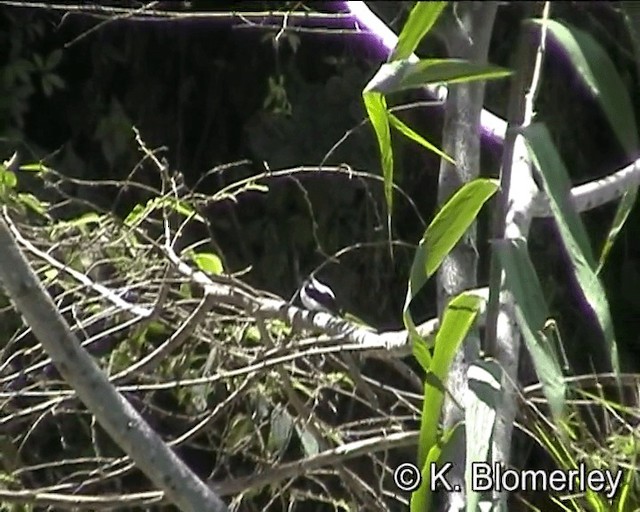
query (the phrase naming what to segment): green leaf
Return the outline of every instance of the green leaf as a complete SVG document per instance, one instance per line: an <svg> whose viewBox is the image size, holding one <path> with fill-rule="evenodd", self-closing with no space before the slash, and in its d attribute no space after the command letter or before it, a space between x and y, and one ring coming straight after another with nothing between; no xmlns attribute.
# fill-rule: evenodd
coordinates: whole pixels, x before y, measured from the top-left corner
<svg viewBox="0 0 640 512"><path fill-rule="evenodd" d="M637 472L633 470L627 469L625 478L621 488L614 500L614 507L611 509L621 512L629 510L631 503L627 504L629 499L630 493L633 489L634 480L636 479ZM632 468L636 466L636 461L637 457L634 455L631 459Z"/></svg>
<svg viewBox="0 0 640 512"><path fill-rule="evenodd" d="M320 446L314 434L306 427L300 425L296 425L295 428L304 450L305 456L308 457L312 457L318 455L320 451Z"/></svg>
<svg viewBox="0 0 640 512"><path fill-rule="evenodd" d="M621 77L606 51L590 34L570 25L554 20L533 20L538 24L545 25L565 50L573 66L592 93L600 102L612 128L628 154L633 154L638 148L639 142L633 104Z"/></svg>
<svg viewBox="0 0 640 512"><path fill-rule="evenodd" d="M42 201L35 196L29 193L18 193L18 201L33 211L43 216L46 216L49 203Z"/></svg>
<svg viewBox="0 0 640 512"><path fill-rule="evenodd" d="M293 418L284 407L277 407L273 411L271 417L271 427L268 440L268 448L278 456L282 454L289 444L294 430L294 425Z"/></svg>
<svg viewBox="0 0 640 512"><path fill-rule="evenodd" d="M440 443L434 444L429 451L424 465L421 472L422 479L419 487L416 491L412 493L410 505L410 512L419 512L431 510L432 495L431 474L431 468L435 466L440 460L443 452L447 451L452 446L456 446L461 441L460 436L464 431L462 423L457 423L450 429L443 433Z"/></svg>
<svg viewBox="0 0 640 512"><path fill-rule="evenodd" d="M210 253L191 253L191 258L198 268L204 272L213 275L218 275L223 273L224 271L223 265L221 260L216 254Z"/></svg>
<svg viewBox="0 0 640 512"><path fill-rule="evenodd" d="M554 347L543 331L549 314L542 290L537 275L529 257L526 243L524 239L507 239L495 244L495 248L501 264L504 269L507 286L513 295L516 318L534 365L535 370L540 380L544 394L548 401L554 418L559 422L563 417L564 413L566 388L558 358L554 351Z"/></svg>
<svg viewBox="0 0 640 512"><path fill-rule="evenodd" d="M430 370L432 360L428 345L421 340L419 335L416 330L411 318L411 326L412 324L416 336L415 340L412 344L412 353L421 366L425 373L428 373Z"/></svg>
<svg viewBox="0 0 640 512"><path fill-rule="evenodd" d="M564 245L572 263L572 271L580 286L581 292L595 315L604 335L610 355L612 368L617 375L620 370L618 352L609 306L604 288L595 271L596 267L583 224L569 200L570 183L567 172L552 142L548 131L544 125L535 123L525 128L523 134L532 159L539 172L544 190L549 198L549 202Z"/></svg>
<svg viewBox="0 0 640 512"><path fill-rule="evenodd" d="M409 59L403 59L384 64L380 67L378 71L365 88L364 92L375 92L387 95L392 93L436 83L461 83L482 80L499 79L510 75L512 71L496 65L475 63L459 59L424 59L417 61Z"/></svg>
<svg viewBox="0 0 640 512"><path fill-rule="evenodd" d="M410 13L399 36L396 46L389 59L391 61L408 58L416 49L418 44L433 26L439 17L447 2L429 1L431 2L417 2Z"/></svg>
<svg viewBox="0 0 640 512"><path fill-rule="evenodd" d="M247 415L243 414L238 414L231 420L227 435L225 439L225 448L233 453L238 451L246 441L247 436L249 436L253 427L253 423Z"/></svg>
<svg viewBox="0 0 640 512"><path fill-rule="evenodd" d="M431 366L431 356L420 335L417 330L411 314L410 307L411 302L428 279L424 271L426 259L426 244L421 242L416 251L412 264L403 311L403 321L409 335L413 348L413 354L426 372Z"/></svg>
<svg viewBox="0 0 640 512"><path fill-rule="evenodd" d="M621 231L628 218L628 217L636 202L638 192L638 188L636 187L630 190L629 190L623 195L619 204L611 227L608 233L599 257L596 273L599 274L603 267L617 237Z"/></svg>
<svg viewBox="0 0 640 512"><path fill-rule="evenodd" d="M54 231L65 230L71 228L81 228L88 225L95 224L99 224L103 220L102 216L94 212L90 212L66 221L61 221L57 222L54 226Z"/></svg>
<svg viewBox="0 0 640 512"><path fill-rule="evenodd" d="M140 204L136 204L124 220L125 225L131 227L136 225L149 215L152 212L163 207L166 207L186 217L205 223L205 220L187 203L181 200L171 197L159 197L149 200L144 206Z"/></svg>
<svg viewBox="0 0 640 512"><path fill-rule="evenodd" d="M500 404L501 394L502 371L500 366L495 360L473 362L467 372L469 388L469 398L466 404L465 411L466 450L465 477L467 511L478 511L478 503L481 496L472 484L472 474L473 464L487 461L496 417L496 411Z"/></svg>
<svg viewBox="0 0 640 512"><path fill-rule="evenodd" d="M377 93L367 92L363 92L363 99L367 113L376 135L381 156L381 165L383 173L384 183L384 191L387 207L387 218L389 225L393 206L393 156L391 142L391 136L386 101L383 95Z"/></svg>
<svg viewBox="0 0 640 512"><path fill-rule="evenodd" d="M444 313L441 327L438 331L434 345L434 353L429 370L439 382L446 382L454 356L473 324L480 308L483 299L472 293L464 292L450 301ZM418 466L423 467L430 449L437 441L438 422L444 397L443 389L427 380L425 384L418 448Z"/></svg>
<svg viewBox="0 0 640 512"><path fill-rule="evenodd" d="M173 197L165 197L163 198L156 198L151 202L153 210L154 209L165 206L186 217L190 217L202 223L205 223L204 219L197 213L193 207L184 201Z"/></svg>
<svg viewBox="0 0 640 512"><path fill-rule="evenodd" d="M124 220L124 224L129 227L132 227L136 225L146 217L150 211L150 209L141 204L136 204L125 218Z"/></svg>
<svg viewBox="0 0 640 512"><path fill-rule="evenodd" d="M428 364L430 360L430 354L420 346L424 344L417 330L410 311L410 303L420 290L437 269L447 255L468 229L476 218L481 207L498 189L499 181L490 179L476 179L464 185L450 198L433 220L427 229L416 251L412 264L403 311L403 321L413 345L414 355L421 364Z"/></svg>
<svg viewBox="0 0 640 512"><path fill-rule="evenodd" d="M605 242L602 248L596 273L600 273L604 265L615 240L619 234L627 219L635 203L637 197L638 187L627 191L623 196L618 206L615 217L613 221ZM621 6L622 10L625 15L624 18L632 40L636 64L637 78L640 78L640 7L637 2L627 1L622 1ZM605 90L608 97L610 93L608 86ZM636 129L633 133L637 133Z"/></svg>
<svg viewBox="0 0 640 512"><path fill-rule="evenodd" d="M50 172L51 169L50 169L41 163L35 163L31 164L28 164L22 165L18 168L22 171L27 171L39 173L43 173Z"/></svg>
<svg viewBox="0 0 640 512"><path fill-rule="evenodd" d="M54 74L50 74L45 77L53 89L62 89L65 87L65 83L63 79L58 75Z"/></svg>
<svg viewBox="0 0 640 512"><path fill-rule="evenodd" d="M410 128L393 114L388 114L392 126L405 136L429 150L435 153L442 158L455 165L455 161L444 152L434 145L429 142Z"/></svg>
<svg viewBox="0 0 640 512"><path fill-rule="evenodd" d="M499 181L494 179L475 179L461 187L446 203L438 213L428 227L421 243L425 245L426 257L424 268L427 279L433 275L444 259L467 231L475 220L482 206L499 189Z"/></svg>
<svg viewBox="0 0 640 512"><path fill-rule="evenodd" d="M44 69L44 61L42 57L38 54L36 52L33 57L33 61L35 65L38 69Z"/></svg>
<svg viewBox="0 0 640 512"><path fill-rule="evenodd" d="M50 97L53 92L53 87L47 79L47 75L43 75L42 79L41 80L41 86L45 97Z"/></svg>
<svg viewBox="0 0 640 512"><path fill-rule="evenodd" d="M14 172L8 170L3 168L0 172L0 185L10 188L15 188L17 184L17 178Z"/></svg>

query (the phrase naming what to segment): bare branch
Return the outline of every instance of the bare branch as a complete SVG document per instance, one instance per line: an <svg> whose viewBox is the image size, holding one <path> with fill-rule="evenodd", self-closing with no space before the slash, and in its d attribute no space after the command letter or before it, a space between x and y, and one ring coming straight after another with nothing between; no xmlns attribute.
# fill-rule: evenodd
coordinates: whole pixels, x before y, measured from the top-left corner
<svg viewBox="0 0 640 512"><path fill-rule="evenodd" d="M3 263L0 267L0 281L14 304L54 362L60 373L75 390L82 401L119 446L133 459L140 468L181 510L197 512L204 510L222 512L228 509L219 497L204 485L182 461L163 442L125 398L116 391L94 361L80 346L79 342L32 270L16 243L5 221L0 218L0 259Z"/></svg>

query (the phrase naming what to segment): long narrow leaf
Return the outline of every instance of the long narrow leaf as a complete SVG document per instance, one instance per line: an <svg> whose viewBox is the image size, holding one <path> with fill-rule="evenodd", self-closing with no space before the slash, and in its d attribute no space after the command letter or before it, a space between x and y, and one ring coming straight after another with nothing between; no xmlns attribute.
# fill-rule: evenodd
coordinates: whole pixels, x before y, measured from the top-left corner
<svg viewBox="0 0 640 512"><path fill-rule="evenodd" d="M472 474L473 464L487 461L490 446L496 417L496 411L499 405L501 393L502 369L496 361L478 361L470 365L467 372L469 387L469 398L465 410L466 454L465 468L466 506L467 512L477 512L481 494L472 487Z"/></svg>
<svg viewBox="0 0 640 512"><path fill-rule="evenodd" d="M555 353L553 345L544 334L544 328L548 315L547 307L537 275L529 257L524 239L510 239L496 244L495 248L501 264L504 269L507 286L513 295L515 308L516 318L534 365L535 370L541 382L543 391L549 403L555 421L562 421L564 415L566 386L563 377L558 355Z"/></svg>
<svg viewBox="0 0 640 512"><path fill-rule="evenodd" d="M431 510L432 497L431 468L435 466L440 460L443 453L452 446L457 446L460 442L460 437L464 431L462 423L457 423L450 429L443 433L440 443L433 445L428 454L424 465L421 472L421 483L418 489L411 495L410 512L421 512Z"/></svg>
<svg viewBox="0 0 640 512"><path fill-rule="evenodd" d="M426 372L428 372L431 365L431 358L427 348L431 345L424 343L416 328L415 324L410 311L410 306L413 299L428 280L428 276L424 270L427 258L426 245L423 240L419 245L413 259L403 310L403 322L409 334L413 349L413 354Z"/></svg>
<svg viewBox="0 0 640 512"><path fill-rule="evenodd" d="M609 306L603 286L595 272L596 268L582 221L569 201L570 182L566 170L545 126L535 123L522 130L531 156L540 174L544 189L549 199L550 205L564 245L572 262L571 269L580 286L581 292L595 315L604 335L610 355L612 368L617 375L620 370L618 353Z"/></svg>
<svg viewBox="0 0 640 512"><path fill-rule="evenodd" d="M428 280L435 272L447 255L459 241L475 220L483 204L497 191L499 184L498 180L486 179L476 179L464 185L448 200L429 225L414 255L403 312L403 320L414 345L420 341L410 310L410 303ZM421 362L428 363L428 356L421 352L415 356Z"/></svg>
<svg viewBox="0 0 640 512"><path fill-rule="evenodd" d="M624 193L621 199L616 212L615 216L604 243L599 258L596 273L600 274L617 236L618 236L627 220L629 215L635 204L638 194L638 188L636 187Z"/></svg>
<svg viewBox="0 0 640 512"><path fill-rule="evenodd" d="M485 202L492 197L499 187L499 182L494 179L475 179L462 186L445 204L435 217L426 230L423 240L426 252L425 271L427 279L434 274L444 259L472 225Z"/></svg>
<svg viewBox="0 0 640 512"><path fill-rule="evenodd" d="M389 61L408 58L416 49L419 43L433 26L439 17L447 2L431 1L429 2L417 2L410 13L399 36L396 46L389 59Z"/></svg>
<svg viewBox="0 0 640 512"><path fill-rule="evenodd" d="M568 24L553 20L534 20L535 22L546 26L565 51L579 75L600 103L609 122L628 154L633 154L639 145L637 126L635 118L633 104L621 77L606 51L590 34Z"/></svg>
<svg viewBox="0 0 640 512"><path fill-rule="evenodd" d="M600 254L597 271L599 274L602 269L612 246L625 223L636 201L638 193L637 187L624 194L617 209L615 216ZM637 77L640 78L640 7L636 1L622 1L621 6L622 10L625 15L624 19L630 34L635 56L636 64ZM609 91L609 87L601 86L601 96L608 96L616 93L613 91ZM638 131L637 128L633 128L632 133L637 135ZM611 125L617 126L615 120L610 120ZM631 124L631 120L627 120L627 124ZM637 124L634 116L633 123ZM623 94L627 94L626 87ZM629 113L633 117L633 110Z"/></svg>
<svg viewBox="0 0 640 512"><path fill-rule="evenodd" d="M457 83L504 78L510 75L512 71L496 65L476 63L459 59L425 59L417 61L409 59L403 59L383 64L375 75L366 86L365 91L387 94L420 87L430 84L443 83Z"/></svg>
<svg viewBox="0 0 640 512"><path fill-rule="evenodd" d="M391 216L393 209L393 155L391 143L391 136L386 101L383 95L375 92L367 92L363 92L363 99L367 113L375 132L379 147L381 156L381 162L384 181L384 191L387 208L387 217L389 232L389 236L391 236Z"/></svg>
<svg viewBox="0 0 640 512"><path fill-rule="evenodd" d="M444 313L442 324L436 336L433 358L431 364L430 371L439 382L445 382L453 359L459 347L475 320L481 304L482 299L471 293L462 293L451 300ZM438 418L439 418L444 397L444 393L440 387L434 385L427 380L425 384L421 425L418 448L418 467L423 467L430 449L437 441Z"/></svg>
<svg viewBox="0 0 640 512"><path fill-rule="evenodd" d="M427 149L435 153L442 158L455 165L455 161L451 157L434 145L429 142L392 114L389 114L389 120L392 126L408 138L421 145Z"/></svg>
<svg viewBox="0 0 640 512"><path fill-rule="evenodd" d="M610 125L623 145L628 155L635 154L639 144L637 124L632 101L619 73L604 48L589 34L568 24L553 20L536 20L537 23L545 24L566 52L578 74L600 103ZM635 203L637 196L637 187L625 193L619 205L601 252L596 273L600 272L613 245ZM640 61L640 37L637 10L634 2L621 2L622 7L634 47L636 59Z"/></svg>

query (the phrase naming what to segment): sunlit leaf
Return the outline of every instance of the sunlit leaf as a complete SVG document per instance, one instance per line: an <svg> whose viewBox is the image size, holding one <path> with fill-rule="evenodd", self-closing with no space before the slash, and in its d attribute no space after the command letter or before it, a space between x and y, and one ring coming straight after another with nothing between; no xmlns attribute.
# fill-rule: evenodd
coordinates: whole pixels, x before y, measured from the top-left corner
<svg viewBox="0 0 640 512"><path fill-rule="evenodd" d="M393 209L393 155L391 143L391 136L386 101L383 95L370 92L363 92L363 98L368 116L375 132L381 156L381 163L384 181L384 191L387 208L387 214L388 224L390 224L391 213Z"/></svg>
<svg viewBox="0 0 640 512"><path fill-rule="evenodd" d="M629 216L636 202L639 188L635 187L634 188L624 193L617 208L615 216L604 243L601 251L596 271L597 275L600 273L614 244L615 240L621 231Z"/></svg>
<svg viewBox="0 0 640 512"><path fill-rule="evenodd" d="M430 371L439 382L446 382L453 359L460 345L467 335L476 318L483 299L472 293L465 292L451 299L445 310L442 322L435 339L433 357L431 362ZM418 447L418 466L423 468L428 452L437 440L438 421L433 420L439 418L444 397L443 390L426 380L424 391L422 418Z"/></svg>
<svg viewBox="0 0 640 512"><path fill-rule="evenodd" d="M15 174L11 171L3 168L0 172L0 185L13 189L17 184L17 179Z"/></svg>
<svg viewBox="0 0 640 512"><path fill-rule="evenodd" d="M419 512L431 510L432 497L431 468L436 466L440 460L443 452L456 445L461 441L460 437L464 431L462 423L457 423L450 429L444 432L439 443L434 444L429 450L425 463L422 468L421 475L422 477L420 486L416 491L412 493L410 505L410 512ZM429 419L425 421L437 421L437 419Z"/></svg>
<svg viewBox="0 0 640 512"><path fill-rule="evenodd" d="M133 227L143 220L148 214L151 210L148 206L146 207L141 204L136 204L125 218L124 220L124 224L129 227Z"/></svg>
<svg viewBox="0 0 640 512"><path fill-rule="evenodd" d="M425 244L426 257L424 269L427 279L434 274L444 259L467 231L476 219L477 215L484 204L499 188L499 181L492 179L476 179L462 186L446 203L437 214L428 227L421 243Z"/></svg>
<svg viewBox="0 0 640 512"><path fill-rule="evenodd" d="M34 164L29 164L21 165L18 170L24 171L42 173L46 173L51 171L51 169L41 163L32 163Z"/></svg>
<svg viewBox="0 0 640 512"><path fill-rule="evenodd" d="M392 114L389 114L389 120L392 126L405 136L429 150L433 152L442 158L455 165L455 161L448 155L437 147L429 142Z"/></svg>
<svg viewBox="0 0 640 512"><path fill-rule="evenodd" d="M431 1L429 2L417 2L410 13L398 38L398 42L389 59L391 61L408 58L416 49L419 43L433 26L439 17L447 2Z"/></svg>
<svg viewBox="0 0 640 512"><path fill-rule="evenodd" d="M482 80L500 79L508 76L513 72L496 65L476 63L459 59L425 59L417 61L409 59L403 59L384 64L380 67L378 71L365 88L365 92L375 92L386 95L392 93L425 86L430 84L443 83L454 84Z"/></svg>
<svg viewBox="0 0 640 512"><path fill-rule="evenodd" d="M198 268L204 272L213 275L218 275L223 273L224 271L223 265L221 260L216 254L210 253L194 253L190 256Z"/></svg>
<svg viewBox="0 0 640 512"><path fill-rule="evenodd" d="M411 302L453 248L457 244L476 218L481 207L498 190L498 181L489 179L477 179L466 184L457 191L447 202L429 225L416 251L412 264L403 311L403 321L414 347L416 357L421 364L428 364L430 355L421 348L422 340L416 328L410 309Z"/></svg>
<svg viewBox="0 0 640 512"><path fill-rule="evenodd" d="M33 211L41 215L46 216L47 210L49 203L40 200L32 194L28 193L18 193L18 200L24 205Z"/></svg>
<svg viewBox="0 0 640 512"><path fill-rule="evenodd" d="M424 270L426 259L426 244L421 242L417 249L412 263L403 310L403 321L410 337L414 352L414 355L427 372L431 362L430 354L422 342L422 339L417 330L410 311L410 306L413 299L424 285L428 279Z"/></svg>

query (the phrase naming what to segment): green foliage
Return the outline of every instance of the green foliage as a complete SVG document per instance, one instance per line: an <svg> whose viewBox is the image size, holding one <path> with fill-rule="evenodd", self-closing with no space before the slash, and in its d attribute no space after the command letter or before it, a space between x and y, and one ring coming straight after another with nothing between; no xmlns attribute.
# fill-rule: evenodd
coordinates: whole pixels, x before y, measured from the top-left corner
<svg viewBox="0 0 640 512"><path fill-rule="evenodd" d="M412 495L410 505L410 512L416 512L426 510L431 510L431 506L433 497L433 493L430 488L431 480L431 468L437 465L446 449L459 441L460 434L463 430L463 425L459 423L443 433L440 440L430 448L421 472L421 483L418 489Z"/></svg>
<svg viewBox="0 0 640 512"><path fill-rule="evenodd" d="M564 420L566 386L559 361L559 355L555 353L555 348L545 334L545 326L549 315L543 293L533 266L529 258L525 241L521 239L514 239L499 244L494 248L497 250L501 265L505 272L506 283L513 296L517 321L532 359L536 373L542 385L544 393L549 403L554 420L558 422Z"/></svg>
<svg viewBox="0 0 640 512"><path fill-rule="evenodd" d="M567 54L574 69L596 99L600 102L610 125L629 156L635 154L639 146L638 128L631 99L627 89L609 56L592 35L568 24L553 20L534 20L540 24L546 26L558 41ZM625 223L636 201L638 189L637 187L626 192L621 199L601 252L596 273L600 273L614 242ZM640 64L640 51L638 51L638 41L633 24L628 24L636 50L636 59Z"/></svg>
<svg viewBox="0 0 640 512"><path fill-rule="evenodd" d="M472 363L467 372L469 393L465 409L466 454L465 469L465 476L467 511L474 511L478 509L480 494L471 483L472 469L474 464L487 461L490 451L497 410L501 404L502 394L503 371L496 360L485 360Z"/></svg>
<svg viewBox="0 0 640 512"><path fill-rule="evenodd" d="M277 115L292 115L292 106L288 98L284 75L281 74L276 77L269 77L268 84L268 92L263 103L263 109L267 110Z"/></svg>
<svg viewBox="0 0 640 512"><path fill-rule="evenodd" d="M371 92L363 92L363 98L366 110L377 137L379 147L381 156L381 163L384 179L384 191L388 209L391 213L393 205L393 156L391 144L391 137L387 107L385 98L381 93ZM391 217L388 213L388 222L390 223Z"/></svg>
<svg viewBox="0 0 640 512"><path fill-rule="evenodd" d="M103 66L95 65L97 80L88 84L79 101L103 116L91 120L76 104L68 113L75 135L88 134L97 145L87 150L127 173L131 167L119 164L135 153L130 148L132 120L158 129L149 140L165 142L176 152L182 165L202 169L227 156L227 146L236 145L271 168L319 162L333 142L362 118L362 106L348 96L365 75L348 59L335 59L336 74L320 84L287 67L266 80L264 93L259 73L243 55L238 68L223 60L227 86L243 98L238 105L221 98L220 89L206 90L214 114L202 122L210 131L198 124L204 101L192 116L182 101L190 95L186 78L177 100L165 83L149 88L143 72L124 85L127 92L117 99L108 84L123 77L107 73L118 60L137 70L150 54L139 39L129 39L124 46L139 47L140 60L106 37L97 51ZM206 189L208 204L228 200L242 206L231 215L217 215L215 226L229 252L245 244L257 277L270 290L288 289L292 259L304 269L310 265L302 254L322 249L319 240L332 248L354 242L361 211L355 190L324 179L314 188L302 189L300 204L292 204L290 188L247 180L216 171L216 185ZM403 317L414 338L413 353L426 372L421 433L432 441L420 445L427 462L435 463L464 427L468 432L467 461L484 460L491 433L494 415L482 389L475 389L477 410L468 406L464 424L441 434L436 427L450 358L473 322L480 301L470 296L449 313L434 343L418 339L408 305L477 215L479 207L495 192L495 183L477 183L468 188L463 200L446 204L425 232L413 260ZM153 374L133 376L127 392L136 393L148 415L176 433L185 414L208 412L209 404L227 400L238 388L238 381L223 376L251 363L270 361L261 330L249 320L215 311L180 351L170 354ZM55 255L74 269L89 270L100 257L114 264L118 289L136 284L137 301L154 304L159 276L152 250L135 233L163 213L206 224L190 200L145 196L128 205L125 232L110 229L113 219L96 212L71 216L47 226L33 240L59 245ZM252 370L261 379L248 395L215 412L212 424L194 445L204 445L217 468L246 466L253 471L260 463L287 457L296 449L307 458L318 454L321 448L309 425L319 417L299 418L292 408L280 405L288 398L277 379L262 367ZM393 172L409 176L413 167L404 167L392 143L391 128L450 162L451 158L390 112L387 95L428 83L504 77L506 70L456 61L410 60L411 54L434 25L446 4L442 2L419 2L414 5L390 61L375 76L364 104L375 131L381 158L389 223L393 209ZM0 129L22 127L31 98L40 90L47 98L66 83L55 78L63 53L56 49L32 50L47 30L43 21L13 24L4 38L10 55L1 75ZM565 390L547 322L549 315L522 243L506 247L507 279L518 298L520 323L529 327L525 337L556 421ZM637 133L628 94L592 36L574 35L570 24L551 29L576 50L570 56L592 91L610 98L602 102L613 129L628 144ZM161 319L138 331L124 329L124 340L101 361L106 371L120 371L167 339L187 317L199 291L183 282L169 294ZM345 410L335 397L354 396L357 387L344 370L317 363L312 356L289 366L294 392L317 408L329 404L325 416L341 418ZM635 190L625 194L596 269L587 234L570 218L564 221L589 281L600 270L635 201ZM22 193L22 171L46 172L42 164L1 171L2 200L44 216L51 205L37 193ZM84 327L84 320L108 307L78 291L63 271L40 266L48 282L65 290L55 300L73 300L74 320ZM351 147L340 145L331 162L347 161L355 168L372 168L375 140L357 139ZM625 462L635 465L633 433L611 435L610 451L593 458L593 465L626 455ZM230 271L216 252L182 253L209 275ZM261 110L246 124L227 129L219 119L253 99ZM280 347L292 347L299 333L282 322L267 322L267 331ZM633 472L628 472L624 491L614 506L629 511L638 500L632 488ZM566 450L549 448L569 468L577 459L585 441ZM68 438L70 418L59 416L51 422L44 415L38 422L54 426L61 439ZM96 162L67 147L62 154L78 154L65 171L89 169ZM268 199L264 210L251 211L255 205L238 199L243 192L257 192ZM371 265L358 272L377 276L394 271L385 262L369 263L372 258L361 258ZM609 510L601 499L590 494L573 509ZM323 431L328 439L341 439L340 424ZM413 507L421 510L430 497L417 492ZM35 426L24 447L29 452L40 434ZM570 442L575 429L566 436L548 435L551 442ZM333 508L354 509L359 505L336 499ZM157 69L149 75L174 77L170 67ZM57 391L52 381L42 379L38 389ZM493 374L481 383L492 388L501 378ZM193 135L201 136L200 145L183 145ZM283 37L295 49L300 40L285 33ZM169 397L171 405L159 413L159 400ZM172 103L180 105L178 119L168 113ZM106 239L124 244L126 251L101 242ZM123 318L111 315L105 333ZM72 445L62 456L71 460L76 454ZM73 434L87 446L96 440ZM368 290L372 301L382 302L375 290ZM554 155L540 157L555 167ZM596 286L589 293L604 295L602 287ZM238 70L250 67L250 80ZM38 359L45 356L35 347L30 347ZM73 421L85 421L74 410ZM260 492L253 490L245 495L255 498ZM308 216L311 205L322 206ZM179 143L171 139L175 127Z"/></svg>
<svg viewBox="0 0 640 512"><path fill-rule="evenodd" d="M444 259L464 235L475 221L482 206L498 190L498 181L489 179L476 179L462 186L447 202L436 215L428 227L414 255L403 313L403 319L406 327L411 334L415 345L420 338L415 329L415 324L410 311L411 302L428 280L437 270ZM428 354L422 354L424 358L428 359Z"/></svg>
<svg viewBox="0 0 640 512"><path fill-rule="evenodd" d="M191 252L189 255L198 268L204 272L213 275L218 275L223 273L224 271L223 265L220 257L212 253L199 253Z"/></svg>
<svg viewBox="0 0 640 512"><path fill-rule="evenodd" d="M573 67L594 96L600 103L612 128L623 145L628 154L633 154L638 147L638 132L632 102L622 80L611 59L595 38L586 32L556 20L533 20L538 24L545 25L566 51Z"/></svg>
<svg viewBox="0 0 640 512"><path fill-rule="evenodd" d="M48 205L46 202L42 201L32 194L19 191L18 175L11 168L9 161L0 163L0 204L4 204L13 210L18 211L25 215L28 210L34 213L39 217L48 217L47 209ZM32 165L20 166L18 171L27 171L34 170ZM38 174L45 172L43 169L38 169ZM15 153L13 158L18 158Z"/></svg>
<svg viewBox="0 0 640 512"><path fill-rule="evenodd" d="M582 220L569 202L570 183L567 172L551 141L546 126L539 124L532 124L523 131L533 163L539 171L544 190L549 198L551 209L565 247L572 262L571 269L580 286L580 290L596 317L604 334L610 357L610 363L617 374L620 370L618 352L606 293L596 273L596 265Z"/></svg>
<svg viewBox="0 0 640 512"><path fill-rule="evenodd" d="M595 393L582 386L574 386L571 393L579 400L568 402L568 413L565 420L551 424L543 416L542 412L533 405L533 401L528 402L531 413L530 422L533 439L547 451L561 470L566 471L575 470L582 466L588 470L606 470L614 476L621 472L619 488L611 500L605 493L596 493L587 486L584 494L552 492L551 497L556 504L562 504L562 510L581 512L634 512L640 503L640 488L636 468L640 438L636 426L637 408L624 406L606 397L612 389L619 389L614 379L602 380L595 374L591 386L595 389ZM592 429L592 421L598 417L603 418L596 438ZM637 381L630 385L637 386Z"/></svg>
<svg viewBox="0 0 640 512"><path fill-rule="evenodd" d="M438 383L445 383L454 357L475 321L482 299L472 293L462 293L450 301L444 313L442 324L436 336L434 347L434 353L429 366L426 370ZM428 378L425 382L418 450L418 467L422 468L422 475L429 475L428 455L439 442L438 435L438 423L444 398L444 385L433 385ZM411 512L429 510L430 496L430 478L425 478L421 484L420 488L412 494L411 505Z"/></svg>
<svg viewBox="0 0 640 512"><path fill-rule="evenodd" d="M448 3L433 1L431 2L417 2L410 13L398 38L398 42L389 59L391 61L409 58L416 48L419 43L435 24L441 13Z"/></svg>
<svg viewBox="0 0 640 512"><path fill-rule="evenodd" d="M381 158L381 166L385 183L385 195L387 210L387 220L390 237L393 206L392 192L394 171L393 154L389 125L396 127L401 133L450 161L452 159L398 120L391 122L390 113L386 105L386 95L433 84L451 84L482 80L500 79L510 75L510 71L498 66L474 63L458 59L422 59L408 58L436 21L444 6L442 2L415 6L399 37L399 41L391 62L383 64L363 90L363 100L378 142Z"/></svg>
<svg viewBox="0 0 640 512"><path fill-rule="evenodd" d="M43 92L46 97L50 97L58 89L64 89L65 85L64 81L55 71L62 59L63 53L61 49L56 49L46 57L43 57L36 53L33 57L34 71L39 75L41 87Z"/></svg>
<svg viewBox="0 0 640 512"><path fill-rule="evenodd" d="M140 204L136 204L124 220L125 225L132 227L139 225L153 213L160 209L166 208L171 211L178 213L186 218L195 220L202 223L206 223L203 217L196 212L193 207L188 204L184 201L171 197L156 197L148 201L145 205Z"/></svg>
<svg viewBox="0 0 640 512"><path fill-rule="evenodd" d="M493 80L508 77L512 72L499 66L475 63L458 59L422 59L417 61L406 59L383 64L376 74L365 88L365 92L373 92L386 95L433 84L452 84L463 83L481 80Z"/></svg>
<svg viewBox="0 0 640 512"><path fill-rule="evenodd" d="M393 114L389 114L388 116L390 124L397 130L411 140L412 140L442 158L453 164L455 164L454 160L440 149L425 139L410 128Z"/></svg>

